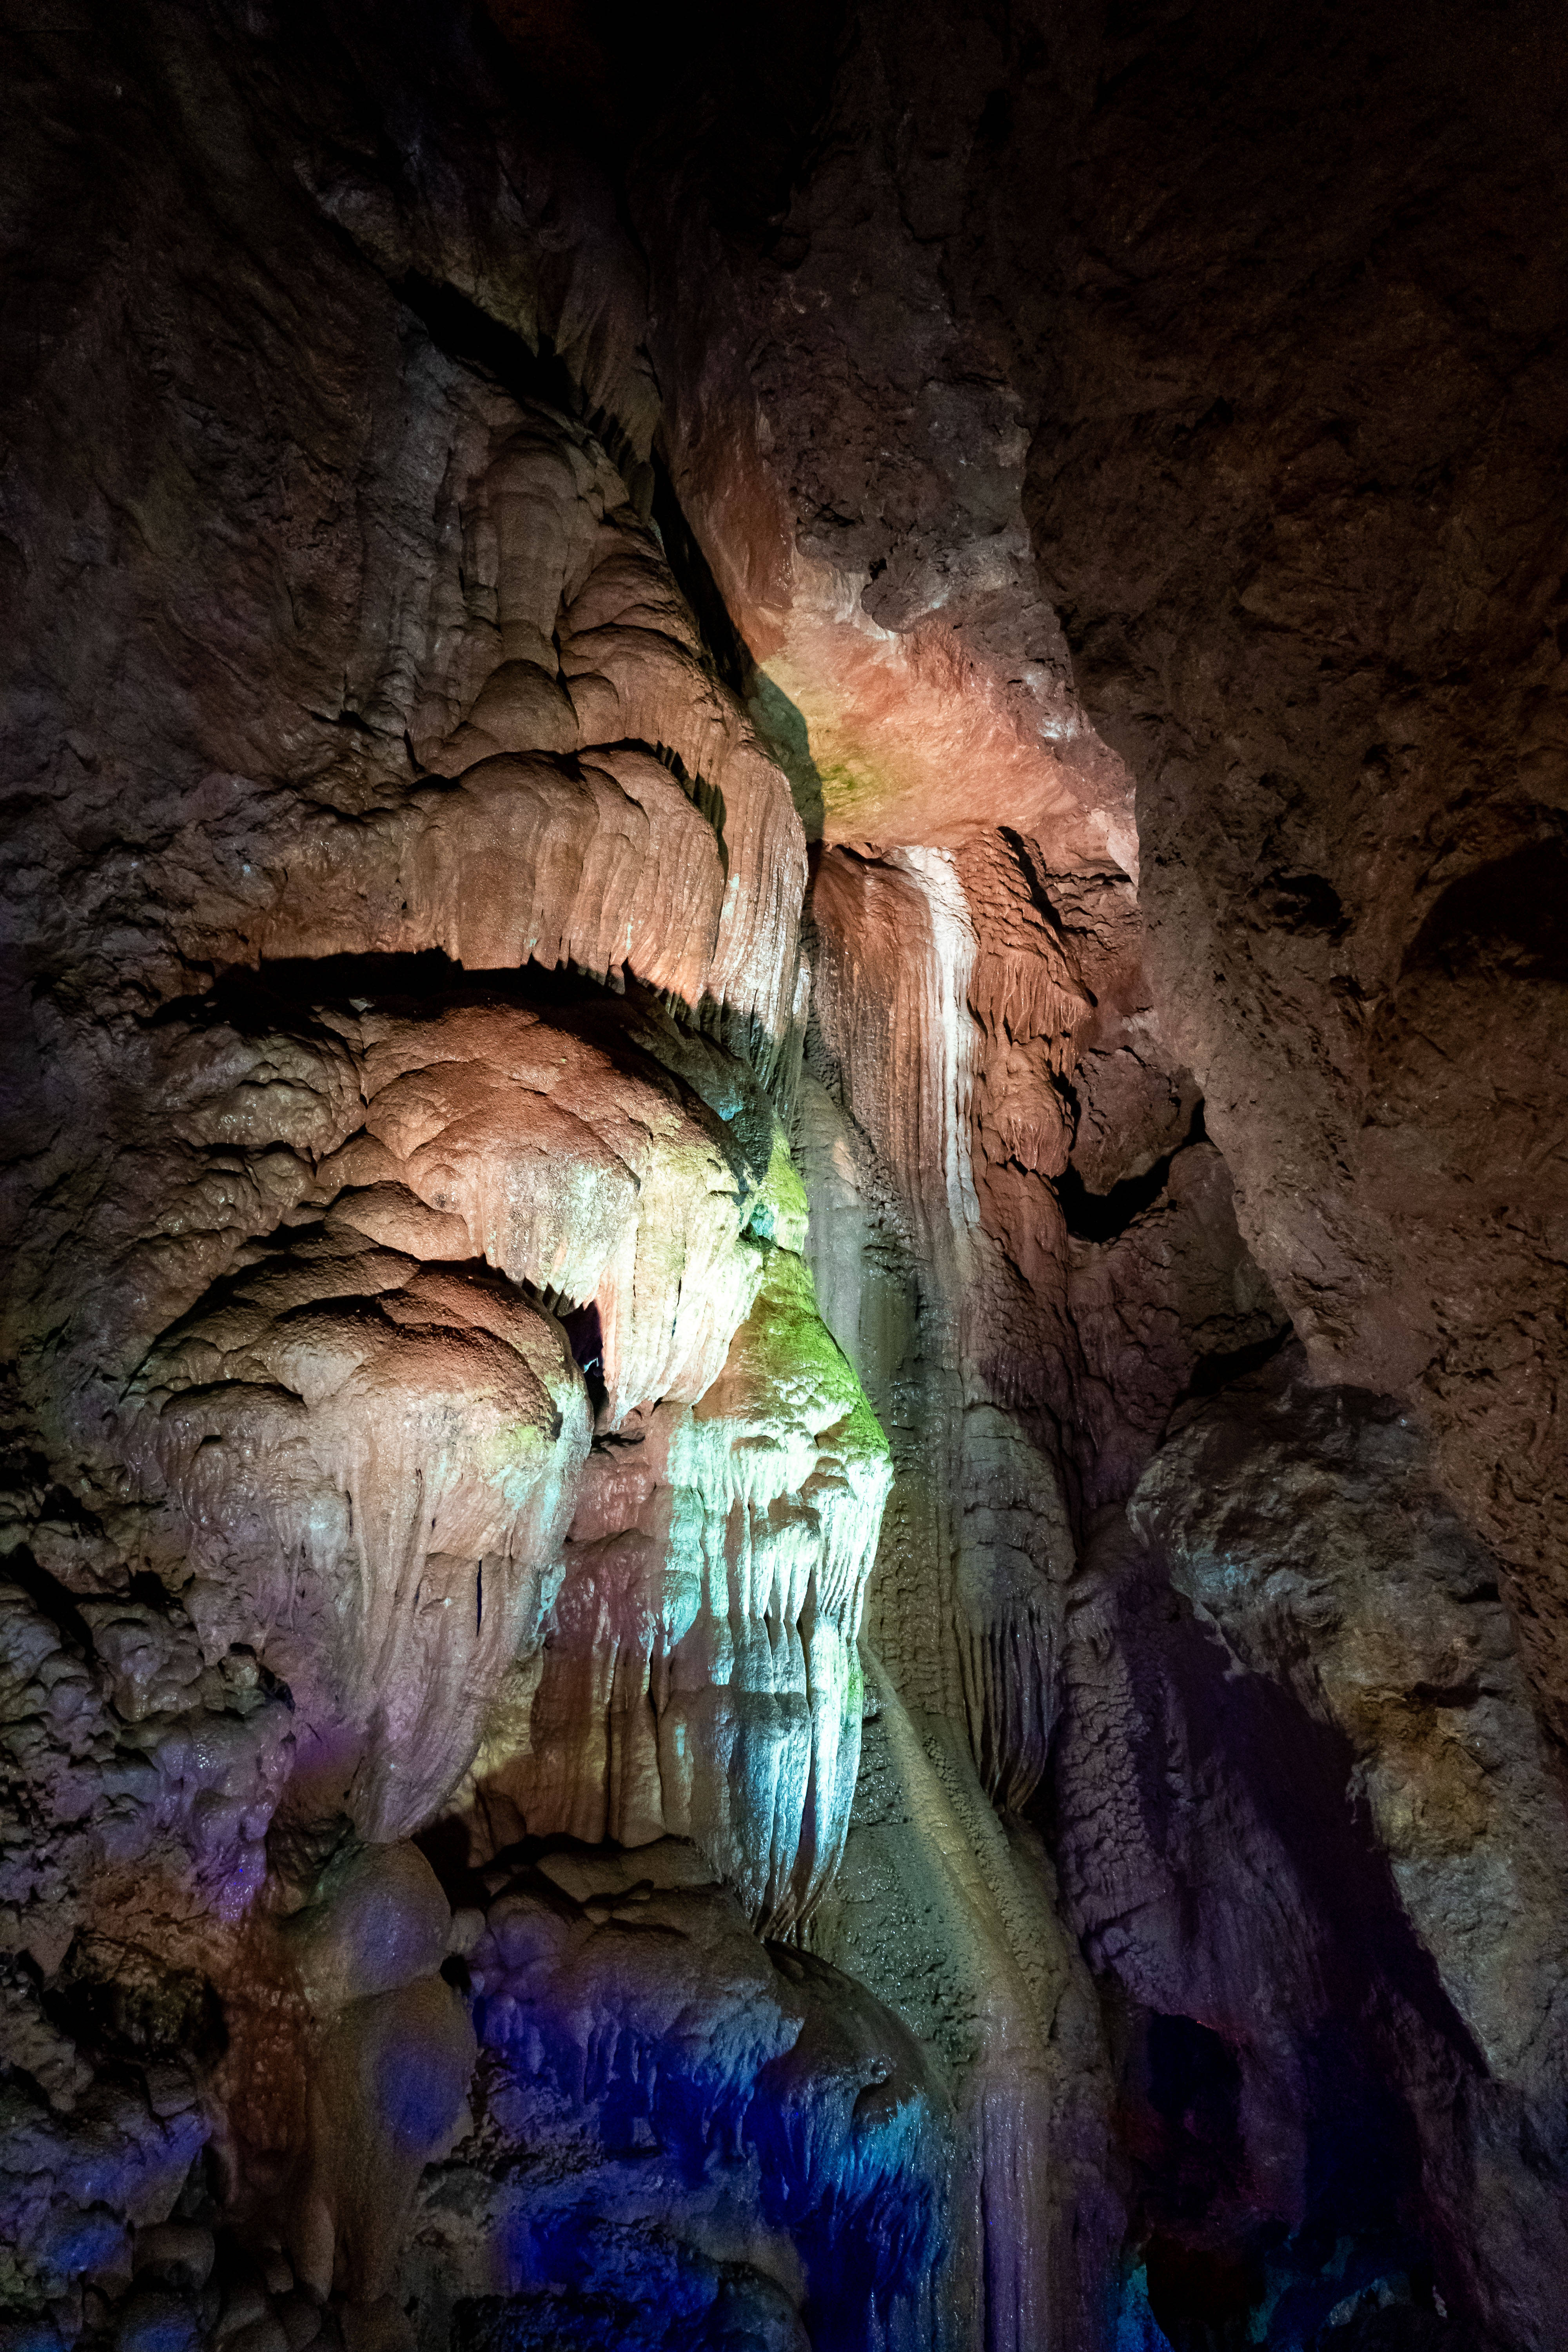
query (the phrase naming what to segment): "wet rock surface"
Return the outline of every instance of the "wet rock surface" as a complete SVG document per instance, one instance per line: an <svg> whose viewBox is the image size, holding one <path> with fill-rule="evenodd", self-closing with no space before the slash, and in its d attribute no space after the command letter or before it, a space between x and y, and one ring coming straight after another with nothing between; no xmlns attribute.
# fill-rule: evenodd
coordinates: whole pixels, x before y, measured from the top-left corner
<svg viewBox="0 0 1568 2352"><path fill-rule="evenodd" d="M4 1549L0 1553L0 2352L544 2352L567 2345L779 2352L1552 2352L1568 2266L1562 1376L1564 1137L1560 549L1562 29L1546 11L959 10L944 0L639 19L565 8L198 5L110 16L62 0L6 29L5 377Z"/></svg>

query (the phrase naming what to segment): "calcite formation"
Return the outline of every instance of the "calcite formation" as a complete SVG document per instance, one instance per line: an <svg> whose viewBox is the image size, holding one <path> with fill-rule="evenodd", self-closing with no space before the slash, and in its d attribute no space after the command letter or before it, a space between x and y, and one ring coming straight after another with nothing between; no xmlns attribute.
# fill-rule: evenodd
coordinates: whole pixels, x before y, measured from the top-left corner
<svg viewBox="0 0 1568 2352"><path fill-rule="evenodd" d="M1568 2263L1568 1826L1564 1821L1563 757L1563 28L1543 13L1008 9L879 0L641 21L507 0L96 10L57 0L7 31L4 918L5 1480L0 1554L0 2352L1556 2352Z"/></svg>
<svg viewBox="0 0 1568 2352"><path fill-rule="evenodd" d="M840 1856L858 1759L864 1677L856 1650L868 1564L873 1557L889 1475L887 1446L853 1372L816 1313L806 1267L777 1250L718 1377L694 1406L669 1400L609 1441L584 1481L565 1545L551 1634L503 1698L502 1720L474 1770L486 1841L502 1851L529 1832L637 1846L666 1832L698 1840L758 1923L781 1935L808 1919Z"/></svg>

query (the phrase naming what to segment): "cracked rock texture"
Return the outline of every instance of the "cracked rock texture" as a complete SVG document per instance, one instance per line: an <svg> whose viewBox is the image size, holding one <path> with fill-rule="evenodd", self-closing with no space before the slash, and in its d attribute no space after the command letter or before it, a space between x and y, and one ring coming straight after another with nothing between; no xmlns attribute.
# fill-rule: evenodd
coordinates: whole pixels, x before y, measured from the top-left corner
<svg viewBox="0 0 1568 2352"><path fill-rule="evenodd" d="M3 449L4 1547L0 1551L0 2352L1556 2352L1568 2259L1568 1653L1563 1423L1568 1133L1561 457L1566 44L1546 7L856 5L595 14L569 0L49 2L7 14Z"/></svg>

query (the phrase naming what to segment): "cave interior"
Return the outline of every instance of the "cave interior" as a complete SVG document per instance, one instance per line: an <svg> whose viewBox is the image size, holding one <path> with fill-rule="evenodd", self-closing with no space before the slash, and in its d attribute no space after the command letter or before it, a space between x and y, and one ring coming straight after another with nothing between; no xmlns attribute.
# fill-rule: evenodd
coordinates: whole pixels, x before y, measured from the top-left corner
<svg viewBox="0 0 1568 2352"><path fill-rule="evenodd" d="M1546 0L758 0L662 12L551 0L6 0L0 454L5 1340L0 1406L0 2352L1563 2352L1568 2336L1568 23Z"/></svg>

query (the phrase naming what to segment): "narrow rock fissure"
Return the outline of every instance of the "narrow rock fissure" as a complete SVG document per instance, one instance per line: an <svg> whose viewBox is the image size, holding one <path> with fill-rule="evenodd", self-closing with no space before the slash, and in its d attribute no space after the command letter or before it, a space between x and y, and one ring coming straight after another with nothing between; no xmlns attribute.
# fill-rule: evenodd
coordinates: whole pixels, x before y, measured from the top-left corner
<svg viewBox="0 0 1568 2352"><path fill-rule="evenodd" d="M1155 1205L1166 1192L1175 1154L1206 1139L1202 1102L1195 1104L1183 1141L1139 1175L1119 1179L1106 1194L1095 1194L1087 1188L1079 1171L1069 1164L1055 1181L1055 1191L1069 1232L1077 1238L1101 1244L1116 1240L1133 1222Z"/></svg>

